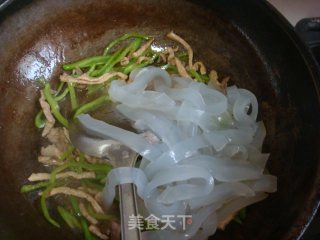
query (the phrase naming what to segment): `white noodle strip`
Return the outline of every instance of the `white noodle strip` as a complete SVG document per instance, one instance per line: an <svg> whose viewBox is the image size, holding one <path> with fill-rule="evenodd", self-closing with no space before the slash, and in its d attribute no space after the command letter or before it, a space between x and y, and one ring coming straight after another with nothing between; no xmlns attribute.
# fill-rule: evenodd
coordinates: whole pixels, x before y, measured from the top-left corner
<svg viewBox="0 0 320 240"><path fill-rule="evenodd" d="M258 103L256 98L252 93L247 90L243 89L238 89L239 95L236 99L234 105L233 110L233 114L236 120L240 122L240 123L251 124L256 120L258 112ZM251 105L251 112L250 114L246 113L250 110L249 109Z"/></svg>
<svg viewBox="0 0 320 240"><path fill-rule="evenodd" d="M214 178L222 182L236 182L246 180L250 180L257 179L262 176L262 170L258 168L247 162L240 162L232 160L220 159L210 156L202 155L198 155L200 156L195 156L187 159L181 162L181 164L185 164L189 165L193 163L197 165L207 169L210 171Z"/></svg>
<svg viewBox="0 0 320 240"><path fill-rule="evenodd" d="M190 200L189 205L191 209L197 209L208 205L215 204L215 205L217 209L221 207L225 202L229 202L229 201L242 196L246 197L250 197L255 195L254 191L248 186L242 183L241 183L235 182L237 183L221 183L216 185L214 190L210 194L205 196L203 195L200 197Z"/></svg>
<svg viewBox="0 0 320 240"><path fill-rule="evenodd" d="M186 214L187 205L186 201L177 201L172 204L164 204L158 201L159 195L160 197L160 192L157 190L152 191L149 196L145 196L144 200L146 208L148 209L149 213L153 214L159 217L163 216L164 215L173 215L177 216L178 215L182 215Z"/></svg>
<svg viewBox="0 0 320 240"><path fill-rule="evenodd" d="M268 193L276 192L277 190L277 177L276 177L272 175L263 175L262 177L256 180L250 181L246 181L246 184L253 190L257 192L270 192Z"/></svg>
<svg viewBox="0 0 320 240"><path fill-rule="evenodd" d="M119 142L121 142L125 145L131 148L141 155L148 159L152 160L158 157L161 153L156 147L148 143L144 138L137 134L131 132L111 125L95 119L86 114L78 117L80 123L84 126L86 131L94 135L95 136L108 139L111 138Z"/></svg>
<svg viewBox="0 0 320 240"><path fill-rule="evenodd" d="M176 142L180 142L182 138L182 134L173 121L171 121L161 114L154 112L147 112L143 110L128 107L122 104L121 104L116 107L121 113L129 119L135 121L139 121L139 119L144 119L138 123L145 125L150 130L157 133L157 135L163 142L167 144L169 148L173 146Z"/></svg>
<svg viewBox="0 0 320 240"><path fill-rule="evenodd" d="M115 195L115 187L120 184L133 183L136 185L138 195L143 198L144 194L143 192L144 188L147 183L147 179L144 174L142 170L136 168L126 167L121 167L113 169L109 172L107 179L107 183L104 189L103 190L103 197L104 203L106 207L110 207L114 199Z"/></svg>
<svg viewBox="0 0 320 240"><path fill-rule="evenodd" d="M135 93L138 92L145 90L148 85L153 84L153 87L158 89L159 92L160 90L158 86L171 87L172 83L171 77L170 76L166 71L159 69L161 68L151 67L153 66L134 70L130 75L131 83L124 86L124 87L127 91Z"/></svg>
<svg viewBox="0 0 320 240"><path fill-rule="evenodd" d="M226 95L215 89L201 83L197 83L188 78L176 77L170 77L166 71L152 67L134 70L130 75L130 80L128 84L123 81L113 81L109 89L109 93L113 101L120 103L118 109L121 113L134 122L134 126L140 131L151 131L159 140L155 142L148 142L139 135L93 119L87 115L79 116L80 121L88 132L101 137L110 138L123 143L143 156L140 169L132 168L115 168L109 173L107 182L103 192L103 199L107 207L111 205L115 195L115 186L124 183L133 183L137 185L138 195L144 200L145 206L149 213L160 217L164 215L180 215L191 214L196 222L183 231L178 226L178 231L165 230L160 233L168 239L204 239L215 232L217 226L231 214L250 204L260 201L266 197L265 192L275 192L277 187L277 178L263 173L269 154L260 153L265 133L263 122L256 123L258 105L256 97L250 91L232 86L225 89ZM224 84L219 83L218 90ZM170 58L174 59L174 52ZM201 67L198 63L195 67Z"/></svg>
<svg viewBox="0 0 320 240"><path fill-rule="evenodd" d="M158 199L159 202L166 204L173 204L174 200L178 201L193 198L200 195L205 195L209 193L213 190L214 184L214 180L211 174L204 168L199 167L190 165L185 165L183 166L178 166L168 169L164 172L159 173L155 175L145 188L144 192L144 196L147 197L157 188L168 184L174 182L179 183L177 182L193 179L197 179L201 181L197 185L187 184L180 185L181 188L182 185L184 189L180 188L179 191L178 188L174 186L172 188L178 191L174 194L171 188L171 190L167 188ZM170 194L166 194L167 190Z"/></svg>

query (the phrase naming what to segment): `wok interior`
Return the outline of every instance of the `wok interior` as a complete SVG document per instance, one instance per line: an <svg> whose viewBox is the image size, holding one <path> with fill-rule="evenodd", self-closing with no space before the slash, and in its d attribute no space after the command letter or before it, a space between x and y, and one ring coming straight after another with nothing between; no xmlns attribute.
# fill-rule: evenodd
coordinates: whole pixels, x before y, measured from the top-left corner
<svg viewBox="0 0 320 240"><path fill-rule="evenodd" d="M307 221L314 198L314 187L317 180L316 175L318 167L317 144L317 132L312 130L319 116L312 113L312 109L318 109L316 98L307 68L295 51L288 53L292 62L284 64L281 54L269 52L259 48L259 41L255 42L254 36L249 36L231 23L232 16L221 17L224 10L222 1L217 1L216 12L191 2L181 1L118 1L85 1L81 0L57 1L42 0L24 4L22 8L17 2L11 9L20 9L14 14L9 12L2 20L0 39L2 46L0 53L1 64L0 89L1 164L0 173L2 196L0 200L0 237L8 239L40 239L44 236L48 239L73 239L74 235L67 230L54 228L45 221L40 212L36 194L21 195L18 190L32 172L43 170L36 160L40 145L40 132L36 130L33 123L34 117L39 108L37 101L39 94L39 87L34 80L42 75L54 82L61 72L61 64L100 52L109 40L128 32L139 32L155 36L159 46L166 46L164 35L173 29L193 46L196 60L203 60L209 69L215 68L221 76L230 76L233 83L246 88L255 93L260 104L260 113L259 118L264 120L268 132L263 151L272 153L267 167L271 173L278 176L279 184L277 193L271 195L268 199L249 208L247 217L242 226L232 222L225 231L218 231L212 239L288 239L297 236ZM279 42L269 42L274 45L274 51L284 48L282 55L290 51L290 46L281 46L281 35ZM296 82L302 79L307 82L306 90L301 90Z"/></svg>

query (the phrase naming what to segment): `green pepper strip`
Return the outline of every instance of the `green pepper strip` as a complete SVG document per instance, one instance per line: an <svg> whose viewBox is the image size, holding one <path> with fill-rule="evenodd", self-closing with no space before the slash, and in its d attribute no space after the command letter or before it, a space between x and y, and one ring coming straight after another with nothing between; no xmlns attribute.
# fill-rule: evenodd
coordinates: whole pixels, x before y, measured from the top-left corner
<svg viewBox="0 0 320 240"><path fill-rule="evenodd" d="M207 75L201 75L202 78L206 84L209 82L209 76Z"/></svg>
<svg viewBox="0 0 320 240"><path fill-rule="evenodd" d="M39 182L35 184L27 184L22 186L20 190L21 194L22 193L33 191L43 187L46 187L51 184L50 183L49 181L41 181L43 182Z"/></svg>
<svg viewBox="0 0 320 240"><path fill-rule="evenodd" d="M95 56L87 58L86 58L76 62L67 64L64 64L63 67L64 70L72 70L76 68L81 68L92 67L93 65L97 65L106 63L109 60L110 56Z"/></svg>
<svg viewBox="0 0 320 240"><path fill-rule="evenodd" d="M62 90L65 83L66 82L60 82L56 91L55 96L57 96Z"/></svg>
<svg viewBox="0 0 320 240"><path fill-rule="evenodd" d="M150 39L149 38L148 36L142 34L132 33L128 33L114 40L109 44L107 46L104 50L103 54L104 56L108 54L109 50L114 46L122 41L123 41L130 38L140 38L146 40Z"/></svg>
<svg viewBox="0 0 320 240"><path fill-rule="evenodd" d="M74 211L75 211L75 214L77 217L81 217L82 215L80 211L80 210L77 199L74 196L70 195L69 198L71 204Z"/></svg>
<svg viewBox="0 0 320 240"><path fill-rule="evenodd" d="M181 53L176 53L178 54L174 55L182 61L184 61L188 60L188 53L186 52L179 52Z"/></svg>
<svg viewBox="0 0 320 240"><path fill-rule="evenodd" d="M72 146L68 146L67 150L64 152L63 153L59 158L59 160L63 161L64 160L70 156L74 150L75 148Z"/></svg>
<svg viewBox="0 0 320 240"><path fill-rule="evenodd" d="M109 214L97 213L94 211L93 210L91 206L89 206L88 205L87 210L89 214L89 215L98 220L102 220L107 221L113 220L117 218L116 216Z"/></svg>
<svg viewBox="0 0 320 240"><path fill-rule="evenodd" d="M190 69L189 72L193 78L194 77L198 82L200 82L204 83L204 81L201 76L198 72L192 69Z"/></svg>
<svg viewBox="0 0 320 240"><path fill-rule="evenodd" d="M81 226L77 218L71 213L61 206L59 206L58 205L57 210L61 217L71 229L76 228L81 229Z"/></svg>
<svg viewBox="0 0 320 240"><path fill-rule="evenodd" d="M105 184L107 179L107 176L103 177L105 178L100 179L100 183L103 184Z"/></svg>
<svg viewBox="0 0 320 240"><path fill-rule="evenodd" d="M45 85L44 91L44 95L47 101L50 106L51 110L53 114L56 118L63 126L68 127L68 122L61 113L60 110L60 108L57 102L51 94L51 91L49 83L46 82Z"/></svg>
<svg viewBox="0 0 320 240"><path fill-rule="evenodd" d="M42 110L40 110L37 114L35 118L35 126L38 128L44 128L45 124L45 120L44 115ZM61 91L64 85L64 82L61 82L58 87L57 91L55 95L54 100L58 102L59 101L63 99L68 93L68 89L65 89L63 93L61 93L58 97L58 95Z"/></svg>
<svg viewBox="0 0 320 240"><path fill-rule="evenodd" d="M82 216L77 199L73 196L69 196L70 201L73 208L77 217L79 218L82 229L84 234L85 240L93 240L95 239L92 235L89 230L88 225L86 221Z"/></svg>
<svg viewBox="0 0 320 240"><path fill-rule="evenodd" d="M86 169L86 170L97 171L102 171L109 172L112 168L113 167L109 164L91 164L84 162L68 162L56 168L51 172L49 181L51 182L49 183L55 183L56 177L57 174L68 168L76 167L80 167Z"/></svg>
<svg viewBox="0 0 320 240"><path fill-rule="evenodd" d="M116 64L128 54L136 45L135 41L132 41L127 47L122 50L123 49L120 49L117 51L115 53L104 66L100 69L92 72L91 75L92 76L94 77L103 75L105 73L110 71L115 64Z"/></svg>
<svg viewBox="0 0 320 240"><path fill-rule="evenodd" d="M24 193L36 190L40 188L46 187L50 185L51 184L50 181L40 181L42 182L38 182L34 184L26 184L21 187L20 192L23 193ZM56 181L56 185L64 185L66 183L65 179L59 179L59 181Z"/></svg>
<svg viewBox="0 0 320 240"><path fill-rule="evenodd" d="M196 78L197 81L200 82L207 84L208 80L209 82L209 77L206 75L202 75L200 74L196 71L192 69L193 70L189 70L189 74L190 73L192 77Z"/></svg>
<svg viewBox="0 0 320 240"><path fill-rule="evenodd" d="M70 170L78 173L82 173L83 171L82 167L78 166L72 166L74 167L70 167ZM80 160L81 159L77 158L73 161L77 163L82 162L84 161L80 161Z"/></svg>
<svg viewBox="0 0 320 240"><path fill-rule="evenodd" d="M46 205L46 198L49 193L55 185L54 184L50 184L42 193L40 200L40 203L43 214L47 221L48 221L53 225L57 227L61 227L60 226L53 218L52 219L49 213L48 209Z"/></svg>
<svg viewBox="0 0 320 240"><path fill-rule="evenodd" d="M66 97L66 96L69 92L69 90L67 87L61 94L55 97L54 98L55 101L58 102L62 100L62 99Z"/></svg>
<svg viewBox="0 0 320 240"><path fill-rule="evenodd" d="M87 89L87 95L93 94L94 93L98 91L104 87L106 86L103 84L98 84L96 85L88 85L86 89Z"/></svg>
<svg viewBox="0 0 320 240"><path fill-rule="evenodd" d="M95 179L97 180L101 180L105 178L106 176L105 172L101 171L95 171L95 177L96 175Z"/></svg>
<svg viewBox="0 0 320 240"><path fill-rule="evenodd" d="M84 235L85 240L94 240L96 239L91 233L88 226L87 222L82 218L80 220L80 224L81 224Z"/></svg>
<svg viewBox="0 0 320 240"><path fill-rule="evenodd" d="M127 74L131 72L134 69L139 67L143 67L150 64L154 62L155 58L148 63L148 61L145 63L138 65L134 61L126 66L126 67L117 68L113 68L113 66L117 64L122 58L133 53L140 46L141 40L142 39L136 39L125 49L124 49L122 53L118 52L116 52L113 56L113 63L108 63L101 69L94 71L90 71L90 76L101 75L101 71L107 72L112 70L112 69L116 71L123 71L123 73ZM88 91L88 94L91 94L99 90L105 86L105 84L100 84L98 85L90 85L87 87ZM111 81L117 78L112 78L108 81L110 82ZM106 69L107 64L110 66ZM122 70L125 69L125 71Z"/></svg>
<svg viewBox="0 0 320 240"><path fill-rule="evenodd" d="M120 56L123 49L118 49L108 60L100 69L90 72L90 75L88 76L94 77L98 77L109 71L112 68L113 64L118 57Z"/></svg>
<svg viewBox="0 0 320 240"><path fill-rule="evenodd" d="M100 184L97 183L91 180L87 179L83 179L82 178L81 183L84 185L90 188L92 188L96 189L100 191L102 191L104 187L104 185Z"/></svg>
<svg viewBox="0 0 320 240"><path fill-rule="evenodd" d="M43 128L45 126L45 122L44 115L42 110L40 110L37 114L35 118L35 119L34 123L37 128Z"/></svg>
<svg viewBox="0 0 320 240"><path fill-rule="evenodd" d="M71 107L73 111L74 110L78 107L78 104L75 90L74 85L74 84L69 82L67 83L70 94Z"/></svg>
<svg viewBox="0 0 320 240"><path fill-rule="evenodd" d="M175 65L167 64L163 65L159 67L164 70L177 72L177 69Z"/></svg>
<svg viewBox="0 0 320 240"><path fill-rule="evenodd" d="M91 75L91 73L95 70L96 66L95 64L91 66L87 73L90 77Z"/></svg>
<svg viewBox="0 0 320 240"><path fill-rule="evenodd" d="M129 52L128 54L129 56L131 55L140 47L142 40L141 38L136 38L133 42L132 47Z"/></svg>
<svg viewBox="0 0 320 240"><path fill-rule="evenodd" d="M242 224L244 220L246 217L246 208L244 208L240 210L236 215L233 220L234 221L238 223L238 224Z"/></svg>
<svg viewBox="0 0 320 240"><path fill-rule="evenodd" d="M159 55L160 54L154 54L150 59L142 63L138 64L134 62L132 64L128 65L123 69L123 73L128 74L134 70L138 68L142 68L151 64L152 64Z"/></svg>
<svg viewBox="0 0 320 240"><path fill-rule="evenodd" d="M110 99L108 95L104 95L100 97L79 107L76 111L74 115L74 119L75 118L81 114L83 113L87 113L88 112L96 109L100 107L109 101L110 101Z"/></svg>

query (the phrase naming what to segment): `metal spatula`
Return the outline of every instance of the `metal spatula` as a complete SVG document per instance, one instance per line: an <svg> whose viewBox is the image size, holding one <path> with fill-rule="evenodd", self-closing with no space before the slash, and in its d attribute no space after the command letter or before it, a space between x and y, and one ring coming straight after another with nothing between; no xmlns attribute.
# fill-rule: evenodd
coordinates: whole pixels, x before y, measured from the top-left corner
<svg viewBox="0 0 320 240"><path fill-rule="evenodd" d="M124 145L120 143L110 139L102 139L88 134L76 119L72 124L69 129L69 133L71 142L76 148L85 153L91 156L102 158L108 158L111 164L115 167L123 167L134 166L137 158L138 157L137 153L133 151ZM139 228L131 229L128 228L129 216L138 216L136 193L135 192L135 188L133 184L123 184L119 186L120 205L121 225L121 232L122 240L137 240L141 239L141 234Z"/></svg>

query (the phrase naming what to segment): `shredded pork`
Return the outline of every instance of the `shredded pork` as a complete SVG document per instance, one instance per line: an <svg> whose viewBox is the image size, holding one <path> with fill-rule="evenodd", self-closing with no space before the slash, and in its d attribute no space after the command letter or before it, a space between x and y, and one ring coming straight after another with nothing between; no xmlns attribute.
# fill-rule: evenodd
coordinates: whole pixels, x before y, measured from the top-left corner
<svg viewBox="0 0 320 240"><path fill-rule="evenodd" d="M227 86L228 86L228 82L230 78L231 77L225 77L220 83L218 80L218 75L216 71L215 70L211 70L209 76L209 80L208 85L217 89L221 91L222 93L226 94Z"/></svg>
<svg viewBox="0 0 320 240"><path fill-rule="evenodd" d="M93 188L85 187L81 186L81 187L76 188L81 191L87 192L89 194L94 195L98 193L100 191L98 190Z"/></svg>
<svg viewBox="0 0 320 240"><path fill-rule="evenodd" d="M96 225L98 222L98 220L92 217L87 211L83 203L80 202L79 204L79 208L81 213L91 224Z"/></svg>
<svg viewBox="0 0 320 240"><path fill-rule="evenodd" d="M167 62L166 55L163 53L161 53L159 54L158 63L162 62L166 63L164 62Z"/></svg>
<svg viewBox="0 0 320 240"><path fill-rule="evenodd" d="M51 130L54 126L55 122L50 122L47 120L46 119L44 128L42 132L42 136L46 136Z"/></svg>
<svg viewBox="0 0 320 240"><path fill-rule="evenodd" d="M141 56L137 59L137 63L140 64L144 61L146 61L150 59L150 58L145 56Z"/></svg>
<svg viewBox="0 0 320 240"><path fill-rule="evenodd" d="M46 102L43 91L42 90L40 91L41 97L39 98L39 102L42 109L44 115L46 119L46 121L44 129L42 133L42 136L46 136L50 131L53 127L55 123L55 120L51 112L50 105Z"/></svg>
<svg viewBox="0 0 320 240"><path fill-rule="evenodd" d="M122 66L128 65L129 63L129 58L127 57L125 57L121 59L120 64Z"/></svg>
<svg viewBox="0 0 320 240"><path fill-rule="evenodd" d="M175 52L173 48L172 47L168 47L167 50L168 54L167 61L168 63L173 65L177 64L175 62Z"/></svg>
<svg viewBox="0 0 320 240"><path fill-rule="evenodd" d="M65 73L64 73L60 76L60 80L63 82L71 82L81 84L94 85L103 83L107 81L116 76L120 78L118 79L125 80L129 77L125 74L120 72L108 72L99 77L91 77L87 74L86 73L81 75L77 77L74 77Z"/></svg>
<svg viewBox="0 0 320 240"><path fill-rule="evenodd" d="M172 31L166 35L170 39L175 41L179 43L187 50L188 54L188 63L189 69L193 69L193 51L190 45L183 39Z"/></svg>
<svg viewBox="0 0 320 240"><path fill-rule="evenodd" d="M84 192L79 190L68 187L56 187L58 188L54 188L50 191L49 196L57 195L58 194L62 194L76 196L76 197L86 199L92 206L95 211L99 213L104 213L101 206L99 204L92 196L87 193Z"/></svg>
<svg viewBox="0 0 320 240"><path fill-rule="evenodd" d="M187 72L181 61L177 58L175 58L175 62L178 72L182 77L191 78Z"/></svg>
<svg viewBox="0 0 320 240"><path fill-rule="evenodd" d="M50 145L49 145L45 147L41 147L41 154L42 156L46 156L51 157L58 158L62 155L62 151L58 149L56 145L52 144Z"/></svg>
<svg viewBox="0 0 320 240"><path fill-rule="evenodd" d="M40 156L42 155L38 156L38 162L39 162L45 165L50 165L54 166L57 165L61 165L65 163L61 161L56 159L56 158L51 157L47 156Z"/></svg>
<svg viewBox="0 0 320 240"><path fill-rule="evenodd" d="M202 75L206 74L206 68L202 62L199 61L193 64L193 69L197 71L200 70L200 72Z"/></svg>
<svg viewBox="0 0 320 240"><path fill-rule="evenodd" d="M96 193L94 197L97 202L101 204L102 202L102 194L103 193L100 192Z"/></svg>
<svg viewBox="0 0 320 240"><path fill-rule="evenodd" d="M137 51L132 54L132 57L136 57L134 58L141 56L151 45L154 40L152 37L149 41L148 41L137 50Z"/></svg>
<svg viewBox="0 0 320 240"><path fill-rule="evenodd" d="M69 141L65 134L64 133L64 129L66 128L61 128L55 127L57 128L52 128L48 134L47 134L46 138L53 144L62 152L66 151L69 145Z"/></svg>
<svg viewBox="0 0 320 240"><path fill-rule="evenodd" d="M68 178L70 177L76 179L93 179L96 177L94 172L86 172L78 173L70 171L65 172L61 173L60 173L56 175L56 178L59 179ZM28 180L32 182L34 181L38 181L49 180L50 178L50 174L46 173L33 173L29 176Z"/></svg>
<svg viewBox="0 0 320 240"><path fill-rule="evenodd" d="M100 238L104 240L108 240L109 238L108 236L102 233L98 227L94 225L90 225L89 228L90 231L94 234Z"/></svg>

